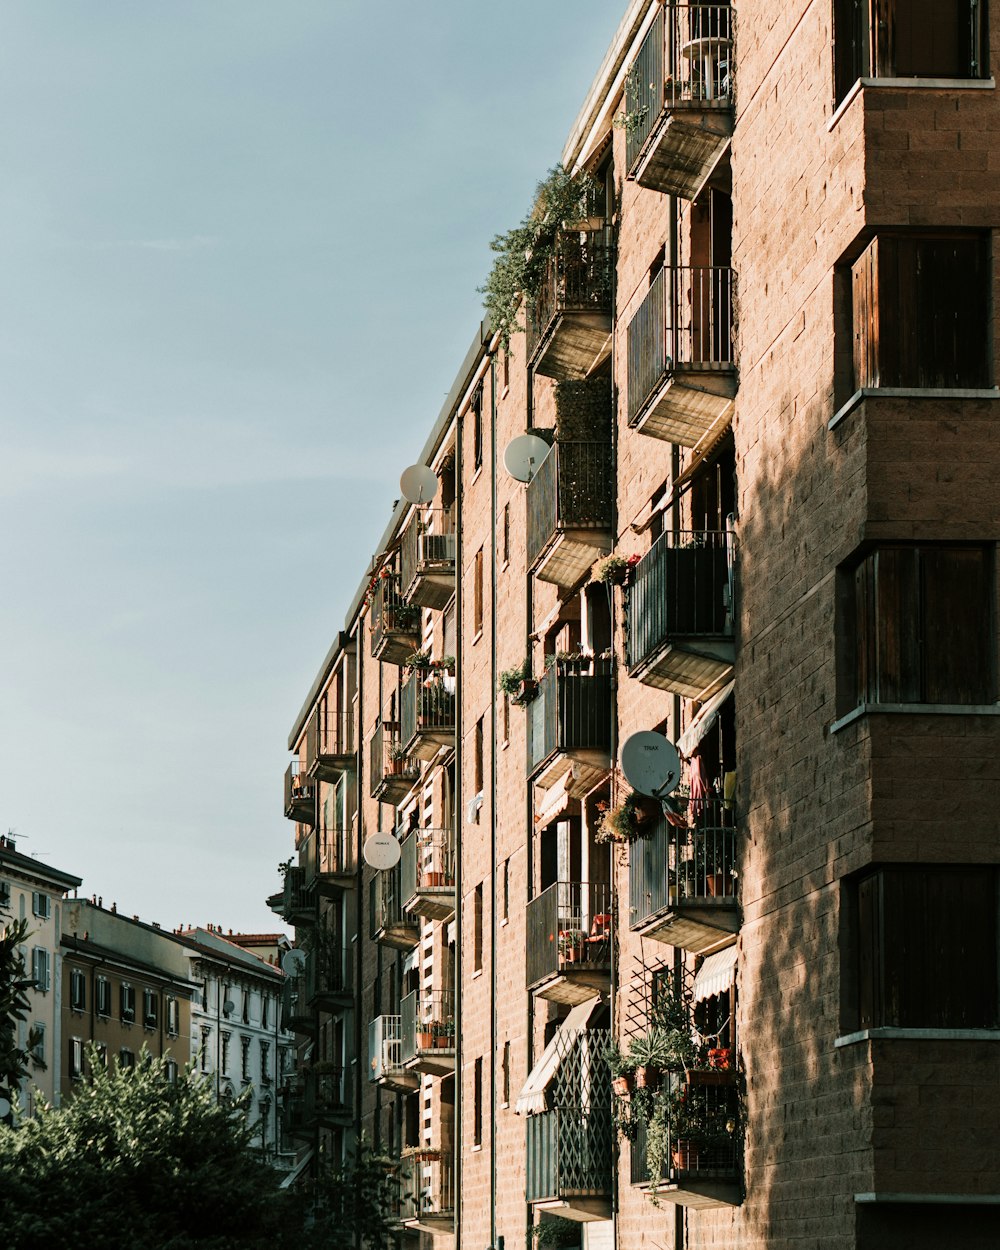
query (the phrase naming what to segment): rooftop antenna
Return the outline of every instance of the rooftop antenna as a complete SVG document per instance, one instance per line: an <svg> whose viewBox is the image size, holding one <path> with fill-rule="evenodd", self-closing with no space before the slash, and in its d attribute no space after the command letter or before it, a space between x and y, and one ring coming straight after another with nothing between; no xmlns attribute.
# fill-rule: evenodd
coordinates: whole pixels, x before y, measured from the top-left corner
<svg viewBox="0 0 1000 1250"><path fill-rule="evenodd" d="M543 439L535 435L526 434L514 438L507 446L503 454L503 460L506 470L515 480L526 483L531 481L538 467L551 450L549 444Z"/></svg>
<svg viewBox="0 0 1000 1250"><path fill-rule="evenodd" d="M416 464L405 469L400 478L400 488L402 496L410 503L417 504L429 503L434 497L438 488L438 478L434 471L426 465Z"/></svg>

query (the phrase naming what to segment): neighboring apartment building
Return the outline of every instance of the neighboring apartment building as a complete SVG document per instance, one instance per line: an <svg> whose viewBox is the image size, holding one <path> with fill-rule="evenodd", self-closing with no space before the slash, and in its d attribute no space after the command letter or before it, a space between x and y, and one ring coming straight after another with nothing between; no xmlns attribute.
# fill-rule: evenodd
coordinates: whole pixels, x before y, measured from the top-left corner
<svg viewBox="0 0 1000 1250"><path fill-rule="evenodd" d="M0 836L0 920L27 920L28 934L24 950L26 973L36 981L36 987L28 993L28 1020L18 1023L17 1044L24 1049L31 1033L30 1072L20 1089L18 1099L22 1110L30 1114L38 1094L47 1103L60 1105L59 1061L61 1040L62 955L60 945L67 894L81 885L81 878L46 865L17 850L15 838L11 834Z"/></svg>
<svg viewBox="0 0 1000 1250"><path fill-rule="evenodd" d="M557 236L548 275L508 348L481 326L420 458L433 476L413 474L292 730L284 801L299 850L278 904L306 951L293 1020L301 1051L338 1072L336 1109L317 1092L303 1130L314 1150L341 1152L359 1131L400 1160L399 1234L522 1250L530 1227L559 1215L576 1222L584 1246L901 1248L1000 1243L997 738L997 364L998 101L992 75L1000 55L983 6L948 1L698 4L631 3L565 146L563 164L595 179L586 209ZM657 731L678 746L684 773L665 803L648 803L626 783L619 752L638 731ZM377 832L399 842L399 864L376 870L360 854ZM611 1037L631 1055L613 1095Z"/></svg>

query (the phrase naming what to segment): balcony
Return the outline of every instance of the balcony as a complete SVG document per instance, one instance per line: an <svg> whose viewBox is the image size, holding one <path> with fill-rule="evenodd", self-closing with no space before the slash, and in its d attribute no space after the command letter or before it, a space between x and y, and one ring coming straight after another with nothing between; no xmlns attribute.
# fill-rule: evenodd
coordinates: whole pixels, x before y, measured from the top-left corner
<svg viewBox="0 0 1000 1250"><path fill-rule="evenodd" d="M306 739L306 752L309 776L320 781L337 782L343 774L355 766L355 748L353 712L335 712L317 708L307 724Z"/></svg>
<svg viewBox="0 0 1000 1250"><path fill-rule="evenodd" d="M669 1078L675 1085L670 1097L685 1096L684 1128L668 1126L666 1152L658 1183L653 1185L647 1158L647 1131L644 1122L638 1121L636 1139L630 1144L630 1184L649 1189L658 1199L693 1208L707 1208L737 1205L741 1202L741 1173L738 1093L734 1074L725 1084L701 1085L700 1079L708 1074L693 1072L686 1078L678 1073Z"/></svg>
<svg viewBox="0 0 1000 1250"><path fill-rule="evenodd" d="M453 1159L451 1150L419 1148L404 1152L402 1162L400 1215L405 1228L434 1235L453 1234L455 1230L455 1213Z"/></svg>
<svg viewBox="0 0 1000 1250"><path fill-rule="evenodd" d="M607 660L556 661L539 680L537 697L528 705L528 773L537 785L548 788L554 785L572 768L575 782L585 790L591 789L610 768L611 721L612 717L611 664Z"/></svg>
<svg viewBox="0 0 1000 1250"><path fill-rule="evenodd" d="M703 956L734 942L740 923L736 891L736 874L739 864L735 812L722 800L714 797L696 800L673 800L687 824L681 828L661 819L651 837L636 840L629 848L630 928L644 938L652 938Z"/></svg>
<svg viewBox="0 0 1000 1250"><path fill-rule="evenodd" d="M457 534L450 509L421 508L412 518L402 538L400 565L400 587L405 603L433 609L444 609L455 592Z"/></svg>
<svg viewBox="0 0 1000 1250"><path fill-rule="evenodd" d="M284 780L284 814L287 818L303 824L315 824L315 809L316 785L301 766L301 762L296 759L291 762L286 770Z"/></svg>
<svg viewBox="0 0 1000 1250"><path fill-rule="evenodd" d="M389 664L401 665L419 644L420 622L420 608L405 601L400 594L399 579L397 574L383 572L377 579L371 605L371 653L373 658Z"/></svg>
<svg viewBox="0 0 1000 1250"><path fill-rule="evenodd" d="M729 172L721 168L732 133L732 12L729 5L673 4L659 14L646 37L627 78L625 103L626 163L630 176L641 186L693 201L713 178L727 185Z"/></svg>
<svg viewBox="0 0 1000 1250"><path fill-rule="evenodd" d="M344 949L339 933L316 929L317 943L308 953L305 969L305 988L308 1001L316 1008L328 1012L342 1010L353 1005L354 1000L353 981L353 965L349 951Z"/></svg>
<svg viewBox="0 0 1000 1250"><path fill-rule="evenodd" d="M316 891L307 879L305 869L300 866L291 865L285 870L282 894L281 914L287 923L298 927L314 924L316 916Z"/></svg>
<svg viewBox="0 0 1000 1250"><path fill-rule="evenodd" d="M401 1000L401 1060L404 1068L440 1076L453 1072L455 1067L455 1026L453 994L445 992L422 994L416 991Z"/></svg>
<svg viewBox="0 0 1000 1250"><path fill-rule="evenodd" d="M348 1074L343 1068L322 1061L306 1074L306 1116L321 1127L348 1127L353 1120Z"/></svg>
<svg viewBox="0 0 1000 1250"><path fill-rule="evenodd" d="M560 1003L579 1004L610 988L611 948L611 893L608 885L564 881L553 884L527 904L527 988L536 995Z"/></svg>
<svg viewBox="0 0 1000 1250"><path fill-rule="evenodd" d="M399 735L399 726L393 722L380 722L373 735L370 745L370 794L373 799L392 804L401 802L419 779L419 763L404 750Z"/></svg>
<svg viewBox="0 0 1000 1250"><path fill-rule="evenodd" d="M441 747L454 747L456 724L454 679L416 667L405 680L402 688L400 704L401 726L400 741L405 752L412 759L433 760Z"/></svg>
<svg viewBox="0 0 1000 1250"><path fill-rule="evenodd" d="M418 1073L403 1068L401 1057L401 1015L380 1015L369 1022L369 1081L403 1093L409 1093L418 1088L420 1080Z"/></svg>
<svg viewBox="0 0 1000 1250"><path fill-rule="evenodd" d="M401 865L397 864L394 868L378 872L370 881L369 898L370 936L372 940L395 949L410 950L417 943L419 936L419 925L402 910L401 889Z"/></svg>
<svg viewBox="0 0 1000 1250"><path fill-rule="evenodd" d="M401 885L403 909L407 914L433 920L447 921L454 917L456 874L454 836L451 830L419 829L409 833L401 844Z"/></svg>
<svg viewBox="0 0 1000 1250"><path fill-rule="evenodd" d="M579 1221L610 1219L614 1158L614 1141L610 1071L604 1055L610 1030L597 1029L575 1033L561 1054L549 1099L553 1109L526 1117L526 1200L544 1210Z"/></svg>
<svg viewBox="0 0 1000 1250"><path fill-rule="evenodd" d="M724 531L663 533L635 568L628 588L627 663L630 675L646 684L690 698L704 699L731 675L735 659L733 609L734 552L732 535Z"/></svg>
<svg viewBox="0 0 1000 1250"><path fill-rule="evenodd" d="M572 589L587 575L596 558L611 551L613 509L615 494L611 440L596 442L557 442L542 461L527 487L527 555L529 567L540 580L550 582L564 589Z"/></svg>
<svg viewBox="0 0 1000 1250"><path fill-rule="evenodd" d="M353 886L356 879L357 864L356 860L354 834L353 829L331 829L319 828L310 831L299 847L299 863L303 867L307 886L314 886L321 896L334 897Z"/></svg>
<svg viewBox="0 0 1000 1250"><path fill-rule="evenodd" d="M730 421L737 385L732 336L733 314L733 272L729 267L660 269L627 329L628 424L646 435L694 448L714 432L720 431Z"/></svg>
<svg viewBox="0 0 1000 1250"><path fill-rule="evenodd" d="M282 1088L280 1109L279 1113L283 1137L301 1140L307 1140L312 1137L313 1129L307 1110L304 1080L297 1074L287 1080Z"/></svg>
<svg viewBox="0 0 1000 1250"><path fill-rule="evenodd" d="M538 294L527 310L527 352L530 366L538 374L560 380L583 379L603 360L610 349L613 303L614 250L610 229L561 233Z"/></svg>
<svg viewBox="0 0 1000 1250"><path fill-rule="evenodd" d="M295 1033L310 1034L315 1031L315 1016L311 1008L304 975L294 976L287 977L282 988L282 1028Z"/></svg>

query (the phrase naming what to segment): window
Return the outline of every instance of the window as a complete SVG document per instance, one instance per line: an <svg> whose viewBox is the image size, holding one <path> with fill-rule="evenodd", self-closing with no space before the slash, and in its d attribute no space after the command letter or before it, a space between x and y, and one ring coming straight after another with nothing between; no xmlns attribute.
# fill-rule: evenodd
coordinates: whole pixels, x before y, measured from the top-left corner
<svg viewBox="0 0 1000 1250"><path fill-rule="evenodd" d="M250 1080L250 1056L251 1038L246 1036L241 1036L241 1076L243 1081L246 1082Z"/></svg>
<svg viewBox="0 0 1000 1250"><path fill-rule="evenodd" d="M11 888L9 883L4 881L0 881L0 908L5 910L10 907L11 895Z"/></svg>
<svg viewBox="0 0 1000 1250"><path fill-rule="evenodd" d="M509 858L504 860L501 866L500 899L500 918L505 921L509 915Z"/></svg>
<svg viewBox="0 0 1000 1250"><path fill-rule="evenodd" d="M168 997L166 1001L166 1027L168 1036L175 1037L179 1035L179 1005L178 1000L174 997Z"/></svg>
<svg viewBox="0 0 1000 1250"><path fill-rule="evenodd" d="M45 948L35 947L32 952L32 976L37 990L41 992L48 992L50 988L50 953Z"/></svg>
<svg viewBox="0 0 1000 1250"><path fill-rule="evenodd" d="M842 101L859 77L888 78L974 78L986 76L984 3L976 5L968 0L867 0L834 0L836 97Z"/></svg>
<svg viewBox="0 0 1000 1250"><path fill-rule="evenodd" d="M103 976L97 976L95 986L96 1012L99 1017L110 1018L112 1011L112 1000L111 983L109 979Z"/></svg>
<svg viewBox="0 0 1000 1250"><path fill-rule="evenodd" d="M250 1023L250 991L245 989L242 995L242 1021L245 1025Z"/></svg>
<svg viewBox="0 0 1000 1250"><path fill-rule="evenodd" d="M223 1031L221 1035L222 1050L221 1053L221 1072L228 1075L229 1065L229 1053L231 1037L231 1033Z"/></svg>
<svg viewBox="0 0 1000 1250"><path fill-rule="evenodd" d="M973 235L878 235L852 267L854 389L866 387L929 388L979 388L989 386L989 297L991 269L987 239Z"/></svg>
<svg viewBox="0 0 1000 1250"><path fill-rule="evenodd" d="M71 1080L81 1080L83 1075L83 1040L72 1036L69 1041L69 1076Z"/></svg>
<svg viewBox="0 0 1000 1250"><path fill-rule="evenodd" d="M135 1021L136 999L135 988L128 983L123 982L120 987L120 1017L122 1022L130 1023Z"/></svg>
<svg viewBox="0 0 1000 1250"><path fill-rule="evenodd" d="M260 1065L261 1083L269 1086L272 1082L269 1066L269 1056L270 1044L265 1041L261 1041L259 1045L260 1053Z"/></svg>
<svg viewBox="0 0 1000 1250"><path fill-rule="evenodd" d="M176 1084L178 1077L178 1065L176 1061L169 1059L165 1061L164 1070L165 1080L170 1084Z"/></svg>
<svg viewBox="0 0 1000 1250"><path fill-rule="evenodd" d="M977 705L992 702L994 697L992 604L993 590L992 552L986 548L943 545L886 545L869 552L853 570L853 631L848 634L852 647L856 703Z"/></svg>
<svg viewBox="0 0 1000 1250"><path fill-rule="evenodd" d="M209 1071L209 1051L211 1031L210 1027L203 1026L201 1030L201 1043L199 1053L199 1063L200 1071L204 1073Z"/></svg>
<svg viewBox="0 0 1000 1250"><path fill-rule="evenodd" d="M86 975L81 969L70 969L70 1006L72 1010L81 1011L86 1010Z"/></svg>
<svg viewBox="0 0 1000 1250"><path fill-rule="evenodd" d="M473 1146L482 1146L483 1107L482 1088L483 1062L481 1057L477 1057L474 1062L473 1095Z"/></svg>
<svg viewBox="0 0 1000 1250"><path fill-rule="evenodd" d="M35 1065L44 1066L46 1062L46 1027L44 1023L36 1023L30 1028L28 1036L28 1047L31 1060Z"/></svg>
<svg viewBox="0 0 1000 1250"><path fill-rule="evenodd" d="M478 470L482 465L483 459L483 425L482 418L483 394L481 386L472 397L471 410L473 430L473 455L474 469Z"/></svg>
<svg viewBox="0 0 1000 1250"><path fill-rule="evenodd" d="M51 900L46 894L39 892L33 892L32 897L32 911L34 916L44 919L48 919L51 914Z"/></svg>
<svg viewBox="0 0 1000 1250"><path fill-rule="evenodd" d="M855 880L857 947L856 970L857 1010L855 1024L862 1028L989 1028L998 1026L997 971L997 868L991 867L939 865L881 866Z"/></svg>
<svg viewBox="0 0 1000 1250"><path fill-rule="evenodd" d="M479 883L475 888L473 902L473 966L475 972L483 968L483 884Z"/></svg>
<svg viewBox="0 0 1000 1250"><path fill-rule="evenodd" d="M155 1028L158 1022L158 996L156 991L147 988L143 990L143 1023L145 1027Z"/></svg>
<svg viewBox="0 0 1000 1250"><path fill-rule="evenodd" d="M269 1027L270 994L262 993L261 1000L261 1027L265 1029Z"/></svg>
<svg viewBox="0 0 1000 1250"><path fill-rule="evenodd" d="M94 1044L94 1050L98 1060L102 1067L106 1068L108 1060L108 1048L106 1043L99 1042Z"/></svg>
<svg viewBox="0 0 1000 1250"><path fill-rule="evenodd" d="M118 1065L121 1070L130 1070L135 1068L135 1054L128 1048L120 1048L118 1059Z"/></svg>
<svg viewBox="0 0 1000 1250"><path fill-rule="evenodd" d="M510 512L509 503L504 505L501 521L501 539L500 550L501 562L504 566L509 563L510 555Z"/></svg>
<svg viewBox="0 0 1000 1250"><path fill-rule="evenodd" d="M484 554L481 547L475 554L473 572L473 629L474 635L482 634L483 626L483 570Z"/></svg>
<svg viewBox="0 0 1000 1250"><path fill-rule="evenodd" d="M502 1058L502 1102L505 1106L509 1104L510 1100L510 1064L511 1052L510 1041L506 1040L503 1045Z"/></svg>
<svg viewBox="0 0 1000 1250"><path fill-rule="evenodd" d="M501 743L508 743L510 738L510 696L504 691L500 708L501 716Z"/></svg>
<svg viewBox="0 0 1000 1250"><path fill-rule="evenodd" d="M474 733L473 770L473 790L476 795L482 794L484 790L484 718L480 717L476 723Z"/></svg>

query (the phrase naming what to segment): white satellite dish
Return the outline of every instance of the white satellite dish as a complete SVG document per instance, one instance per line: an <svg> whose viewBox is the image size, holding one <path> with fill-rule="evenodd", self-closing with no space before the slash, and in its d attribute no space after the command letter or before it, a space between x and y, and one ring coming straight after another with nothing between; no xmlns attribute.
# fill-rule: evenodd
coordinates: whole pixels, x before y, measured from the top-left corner
<svg viewBox="0 0 1000 1250"><path fill-rule="evenodd" d="M422 464L416 464L407 468L402 474L400 480L400 488L403 498L409 502L417 504L426 503L433 499L437 491L438 485L438 478L432 469Z"/></svg>
<svg viewBox="0 0 1000 1250"><path fill-rule="evenodd" d="M293 948L284 953L281 960L281 966L284 973L289 976L298 976L304 969L306 961L306 955L304 951L297 948Z"/></svg>
<svg viewBox="0 0 1000 1250"><path fill-rule="evenodd" d="M386 870L395 866L399 861L401 853L400 844L390 832L380 832L372 835L364 842L362 850L365 862L370 866L379 870Z"/></svg>
<svg viewBox="0 0 1000 1250"><path fill-rule="evenodd" d="M621 765L627 781L639 793L659 799L672 792L679 783L681 775L680 757L675 746L661 734L653 731L639 731L628 738L621 748Z"/></svg>
<svg viewBox="0 0 1000 1250"><path fill-rule="evenodd" d="M531 480L540 465L551 449L549 444L543 439L535 435L526 434L517 437L509 443L503 454L504 465L510 475L518 481L527 483Z"/></svg>

